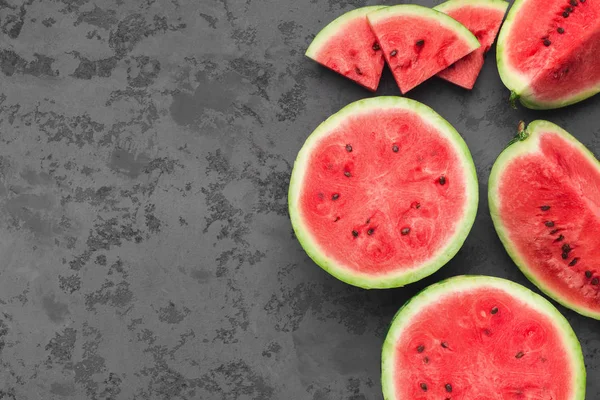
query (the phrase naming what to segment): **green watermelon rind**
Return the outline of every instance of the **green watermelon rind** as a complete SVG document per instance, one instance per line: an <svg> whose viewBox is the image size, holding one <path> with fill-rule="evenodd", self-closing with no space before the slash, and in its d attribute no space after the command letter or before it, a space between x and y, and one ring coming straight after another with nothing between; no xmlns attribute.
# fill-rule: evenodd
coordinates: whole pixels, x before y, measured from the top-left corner
<svg viewBox="0 0 600 400"><path fill-rule="evenodd" d="M500 77L503 83L512 93L511 98L518 98L521 104L527 108L540 110L560 108L577 103L595 95L600 92L600 84L583 91L577 94L552 101L545 101L537 99L529 89L529 85L530 79L516 71L512 69L507 61L507 57L505 53L506 41L510 34L511 28L517 15L519 15L519 11L522 6L527 0L515 0L500 30L497 41L496 54L497 65Z"/></svg>
<svg viewBox="0 0 600 400"><path fill-rule="evenodd" d="M496 9L500 11L506 12L509 4L507 1L501 0L449 0L434 7L434 9L441 12L446 13L455 9L461 8L472 5L478 7L483 7Z"/></svg>
<svg viewBox="0 0 600 400"><path fill-rule="evenodd" d="M525 155L534 151L538 148L539 138L538 132L542 130L549 130L562 136L579 149L581 153L600 168L600 163L589 149L566 131L557 125L545 120L537 120L530 123L526 130L528 137L524 140L515 142L509 146L499 155L492 168L490 175L488 187L488 203L494 227L509 256L526 277L544 293L565 307L573 310L582 315L600 320L600 312L594 312L571 302L563 297L558 293L547 287L540 281L510 240L506 229L499 214L498 196L497 192L504 168L509 165L512 159Z"/></svg>
<svg viewBox="0 0 600 400"><path fill-rule="evenodd" d="M364 17L365 19L367 14L382 8L386 6L376 6L368 6L355 9L340 16L323 28L315 37L307 49L305 53L306 56L316 61L317 55L320 49L334 36L342 30L346 24L353 21L358 18Z"/></svg>
<svg viewBox="0 0 600 400"><path fill-rule="evenodd" d="M401 287L431 275L452 259L462 246L474 222L478 204L478 185L475 167L467 145L454 127L428 106L408 98L389 96L383 96L357 101L348 105L320 124L306 140L295 161L290 180L288 195L288 203L290 218L295 234L308 256L323 269L336 278L351 285L367 289L380 289ZM348 117L383 108L399 108L414 111L446 136L453 145L462 162L465 171L466 193L465 211L462 220L457 223L457 230L444 247L425 264L407 271L402 271L381 275L361 273L337 264L334 260L326 256L304 226L297 202L299 198L304 176L305 165L312 150L318 143L321 136L325 135Z"/></svg>
<svg viewBox="0 0 600 400"><path fill-rule="evenodd" d="M473 51L480 47L480 44L477 38L463 25L459 22L445 14L437 10L414 4L402 4L400 5L385 7L368 14L368 21L372 24L378 21L399 15L412 15L427 18L435 19L439 24L444 25L449 29L453 31L467 43Z"/></svg>
<svg viewBox="0 0 600 400"><path fill-rule="evenodd" d="M564 345L569 351L574 379L573 386L575 392L572 398L563 400L585 400L586 380L586 372L583 355L580 343L575 333L567 320L548 300L525 287L512 281L501 278L486 276L475 276L463 275L449 278L436 283L424 289L404 304L393 318L382 348L381 381L384 400L406 400L395 398L394 377L395 348L397 341L405 327L409 325L411 318L418 314L420 310L432 303L439 301L446 295L483 286L501 289L530 306L534 309L548 316L554 322L562 337Z"/></svg>

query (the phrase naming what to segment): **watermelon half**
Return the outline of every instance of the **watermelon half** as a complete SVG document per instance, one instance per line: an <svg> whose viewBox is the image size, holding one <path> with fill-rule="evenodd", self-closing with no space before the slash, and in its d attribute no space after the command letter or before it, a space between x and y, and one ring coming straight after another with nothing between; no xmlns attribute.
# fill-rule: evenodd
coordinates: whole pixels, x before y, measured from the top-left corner
<svg viewBox="0 0 600 400"><path fill-rule="evenodd" d="M435 9L448 15L467 27L479 41L482 46L439 73L437 76L466 89L472 89L484 64L484 57L491 47L498 33L508 6L508 2L501 0L450 0L435 7Z"/></svg>
<svg viewBox="0 0 600 400"><path fill-rule="evenodd" d="M525 130L522 125L519 139L500 154L491 171L488 196L491 215L497 232L509 255L528 278L543 291L563 305L589 317L600 319L600 164L589 150L568 133L556 125L546 121L533 121Z"/></svg>
<svg viewBox="0 0 600 400"><path fill-rule="evenodd" d="M457 21L438 11L416 5L399 5L380 9L367 14L371 27L383 51L386 60L402 93L405 93L480 47L478 40L470 31Z"/></svg>
<svg viewBox="0 0 600 400"><path fill-rule="evenodd" d="M506 87L512 91L511 100L519 98L522 104L532 109L552 109L582 101L600 91L600 64L597 57L600 52L600 2L592 0L516 0L508 14L507 18L499 34L497 49L497 60L500 76Z"/></svg>
<svg viewBox="0 0 600 400"><path fill-rule="evenodd" d="M333 21L319 32L306 51L305 55L322 65L352 80L371 91L376 91L381 77L384 64L383 54L375 37L367 21L366 14L384 7L382 6L370 6L356 9L346 13Z"/></svg>
<svg viewBox="0 0 600 400"><path fill-rule="evenodd" d="M395 316L384 343L382 353L382 387L385 400L552 400L584 400L586 375L582 352L578 339L567 321L547 300L522 286L504 279L480 276L458 276L430 286L406 303Z"/></svg>
<svg viewBox="0 0 600 400"><path fill-rule="evenodd" d="M478 187L474 164L465 142L452 126L430 108L413 100L397 97L377 97L352 103L323 122L308 138L297 156L291 176L289 192L289 212L296 236L307 253L318 265L342 281L364 288L386 288L402 286L432 274L454 256L464 241L474 221L478 200Z"/></svg>

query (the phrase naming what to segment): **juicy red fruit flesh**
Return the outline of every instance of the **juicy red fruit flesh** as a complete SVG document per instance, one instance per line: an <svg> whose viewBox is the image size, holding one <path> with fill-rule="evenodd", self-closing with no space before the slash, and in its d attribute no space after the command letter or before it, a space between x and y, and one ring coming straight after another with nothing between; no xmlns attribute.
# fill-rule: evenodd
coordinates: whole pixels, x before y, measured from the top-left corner
<svg viewBox="0 0 600 400"><path fill-rule="evenodd" d="M508 237L527 264L536 280L568 301L580 307L600 313L600 267L597 262L600 251L600 237L597 233L600 225L600 173L597 166L581 154L581 150L556 133L542 132L540 139L540 152L514 159L504 170L498 191L499 201L498 213L506 230Z"/></svg>
<svg viewBox="0 0 600 400"><path fill-rule="evenodd" d="M445 245L457 229L455 221L461 220L466 204L464 170L457 151L447 138L443 137L436 129L412 111L393 109L384 109L351 117L320 141L307 164L299 205L305 224L325 254L351 270L375 275L419 267Z"/></svg>
<svg viewBox="0 0 600 400"><path fill-rule="evenodd" d="M409 322L397 341L395 351L395 393L397 399L430 400L449 399L489 400L550 399L570 399L572 378L570 368L569 353L551 319L526 305L501 290L493 288L479 288L445 297L426 307Z"/></svg>
<svg viewBox="0 0 600 400"><path fill-rule="evenodd" d="M383 55L376 38L368 25L367 19L363 16L347 23L336 35L330 38L320 49L316 55L315 60L322 65L352 80L371 91L376 91L381 77L384 64Z"/></svg>
<svg viewBox="0 0 600 400"><path fill-rule="evenodd" d="M506 9L501 9L476 5L466 5L466 6L454 8L444 12L451 17L465 25L477 38L481 44L481 47L459 60L448 68L438 73L438 76L461 87L468 89L472 89L484 64L485 55L489 50L493 43L497 35L503 19Z"/></svg>
<svg viewBox="0 0 600 400"><path fill-rule="evenodd" d="M468 44L454 31L436 22L432 23L431 19L408 15L400 15L370 23L371 27L376 35L387 62L402 93L406 93L424 81L455 62L472 51Z"/></svg>

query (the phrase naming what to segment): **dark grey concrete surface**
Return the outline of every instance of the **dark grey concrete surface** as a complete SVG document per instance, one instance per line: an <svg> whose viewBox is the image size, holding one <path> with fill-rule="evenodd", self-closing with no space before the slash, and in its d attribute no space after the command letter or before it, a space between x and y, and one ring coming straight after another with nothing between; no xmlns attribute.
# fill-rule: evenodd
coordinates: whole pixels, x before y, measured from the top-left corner
<svg viewBox="0 0 600 400"><path fill-rule="evenodd" d="M408 94L438 111L462 133L474 157L480 181L480 208L473 231L457 256L434 276L403 289L367 292L336 281L311 262L293 236L286 209L286 191L293 161L307 135L325 118L348 103L371 94L302 57L314 34L338 14L369 3L361 0L266 1L156 0L0 0L0 399L380 399L379 354L386 327L396 310L416 291L444 277L465 273L503 276L531 287L506 255L492 227L486 201L487 179L493 161L514 133L518 120L548 119L566 128L596 153L600 152L599 97L562 110L543 112L510 109L491 54L472 93L433 79ZM588 399L600 399L600 324L559 307L571 322L583 346L588 374ZM388 71L377 94L400 94Z"/></svg>

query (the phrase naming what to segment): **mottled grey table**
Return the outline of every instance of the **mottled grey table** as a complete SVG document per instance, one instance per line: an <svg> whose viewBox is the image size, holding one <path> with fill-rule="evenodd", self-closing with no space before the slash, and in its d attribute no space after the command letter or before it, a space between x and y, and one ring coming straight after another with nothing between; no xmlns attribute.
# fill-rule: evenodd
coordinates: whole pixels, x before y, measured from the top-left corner
<svg viewBox="0 0 600 400"><path fill-rule="evenodd" d="M503 276L531 287L506 255L492 227L486 200L487 178L494 159L514 133L518 119L546 118L563 126L595 152L600 152L599 97L563 110L544 112L510 109L491 54L474 91L468 92L434 79L411 91L410 96L436 109L462 133L474 157L480 181L480 209L473 231L456 258L432 277L406 288L386 291L365 291L337 282L310 261L293 236L286 209L286 192L292 163L306 136L325 118L350 102L372 94L303 58L303 52L315 33L336 15L367 3L359 0L268 1L250 0L93 0L0 0L0 399L380 399L379 354L386 327L398 307L419 289L444 277L465 273ZM588 372L588 399L600 399L600 323L561 308L582 341ZM390 74L386 72L378 94L399 94Z"/></svg>

